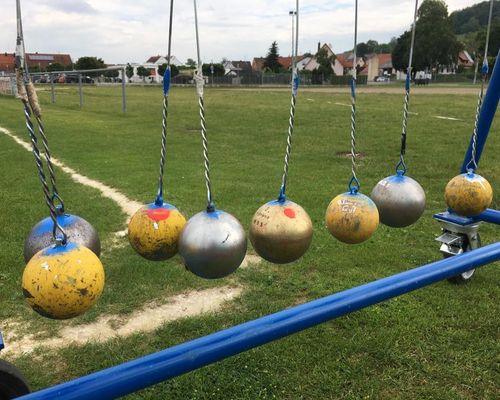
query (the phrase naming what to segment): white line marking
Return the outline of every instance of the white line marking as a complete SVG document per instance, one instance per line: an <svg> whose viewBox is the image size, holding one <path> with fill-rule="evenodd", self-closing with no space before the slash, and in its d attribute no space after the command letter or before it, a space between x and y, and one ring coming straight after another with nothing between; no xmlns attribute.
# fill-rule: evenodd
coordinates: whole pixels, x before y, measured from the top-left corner
<svg viewBox="0 0 500 400"><path fill-rule="evenodd" d="M122 193L115 189L96 180L88 178L69 167L56 158L52 157L52 162L66 173L76 182L86 186L91 187L100 191L102 196L110 199L120 206L123 212L130 218L142 205L140 203L130 199ZM5 128L0 127L0 131L11 138L17 143L26 149L27 151L32 152L31 144L21 139Z"/></svg>
<svg viewBox="0 0 500 400"><path fill-rule="evenodd" d="M452 118L453 117L438 116L434 116L434 118L445 120L458 121L463 121L462 119Z"/></svg>
<svg viewBox="0 0 500 400"><path fill-rule="evenodd" d="M160 305L153 303L136 310L125 317L107 314L100 316L95 322L83 325L67 326L61 329L55 337L42 340L36 339L33 334L23 335L18 334L19 321L4 321L3 328L10 328L5 331L8 345L3 352L9 357L16 357L22 354L29 354L38 347L59 348L75 345L83 345L89 342L94 343L102 343L118 337L127 337L134 334L152 332L166 323L189 317L194 317L205 313L218 311L227 302L233 300L241 295L242 288L225 286L221 287L183 293L170 297L167 303Z"/></svg>
<svg viewBox="0 0 500 400"><path fill-rule="evenodd" d="M419 114L415 112L409 112L411 111L407 112L411 115L417 115L418 117Z"/></svg>
<svg viewBox="0 0 500 400"><path fill-rule="evenodd" d="M351 107L351 105L343 103L342 103L337 102L333 104L346 107Z"/></svg>

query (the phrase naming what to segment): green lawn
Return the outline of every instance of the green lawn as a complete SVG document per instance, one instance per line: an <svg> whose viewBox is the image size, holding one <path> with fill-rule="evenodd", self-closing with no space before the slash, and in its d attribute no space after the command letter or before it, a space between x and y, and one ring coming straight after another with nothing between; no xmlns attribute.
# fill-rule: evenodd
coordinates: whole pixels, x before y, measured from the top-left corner
<svg viewBox="0 0 500 400"><path fill-rule="evenodd" d="M10 360L23 370L35 390L138 357L290 306L440 259L436 238L441 230L431 215L445 209L443 193L446 184L459 170L473 125L476 97L471 95L419 95L412 97L409 130L407 162L410 174L425 188L428 198L425 216L412 227L396 230L381 226L375 235L363 245L349 246L333 240L324 226L324 212L332 197L346 190L351 161L343 155L349 151L349 109L334 103L350 103L347 93L303 92L299 98L287 196L304 207L310 214L315 229L312 247L302 259L285 267L265 263L242 270L219 282L206 282L185 271L176 258L165 263L152 263L139 258L128 245L104 253L107 287L98 305L85 315L65 324L37 317L23 302L20 290L23 241L31 226L47 215L31 155L0 132L0 182L0 320L22 320L27 332L49 337L62 326L93 321L101 314L129 313L147 302L164 299L182 291L236 283L245 288L243 295L220 312L166 324L152 334L141 334L104 343L44 351ZM456 286L443 282L240 355L130 396L134 399L360 399L499 399L500 281L497 264L482 268L468 285ZM40 94L53 155L81 173L116 188L135 201L154 201L159 157L162 91L157 87L128 88L128 114L121 114L120 88L86 88L84 111L79 110L77 88L58 89L56 105L51 104L48 90ZM206 89L206 104L214 196L218 207L236 215L247 229L255 209L278 194L282 170L290 97L283 91ZM205 207L205 199L196 94L193 88L172 88L170 106L166 197L189 217ZM403 95L369 93L358 96L358 150L362 155L358 172L364 193L369 194L378 180L393 173L399 152ZM58 169L59 187L69 211L94 223L106 246L112 233L125 228L125 217L118 206L95 191L77 184ZM499 208L500 123L497 118L480 166L480 173L488 178L497 193L492 208ZM27 140L20 101L0 95L0 125ZM480 229L484 245L500 239L498 228L486 225ZM436 114L461 119L457 121L435 119Z"/></svg>

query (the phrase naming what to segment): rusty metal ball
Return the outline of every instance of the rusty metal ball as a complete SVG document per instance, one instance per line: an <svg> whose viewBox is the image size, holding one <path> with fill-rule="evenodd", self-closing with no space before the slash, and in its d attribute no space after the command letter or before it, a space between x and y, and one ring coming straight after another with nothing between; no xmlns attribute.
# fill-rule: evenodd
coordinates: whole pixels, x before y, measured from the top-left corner
<svg viewBox="0 0 500 400"><path fill-rule="evenodd" d="M175 206L164 202L159 205L155 203L148 204L140 208L132 217L128 226L128 233L129 241L132 247L138 254L147 259L153 261L162 261L170 258L177 254L178 246L178 241L180 233L186 222L185 218Z"/></svg>
<svg viewBox="0 0 500 400"><path fill-rule="evenodd" d="M197 214L188 220L181 233L179 240L179 253L186 268L197 276L207 279L215 279L222 278L232 273L240 266L246 255L247 243L245 231L238 220L230 214L220 210L210 211L204 211Z"/></svg>
<svg viewBox="0 0 500 400"><path fill-rule="evenodd" d="M449 208L458 214L463 216L470 217L478 215L484 211L491 205L493 198L493 192L490 183L482 176L471 171L454 177L447 185L445 191L445 200Z"/></svg>
<svg viewBox="0 0 500 400"><path fill-rule="evenodd" d="M100 239L97 232L93 226L86 220L78 216L59 212L57 218L59 225L63 228L67 235L69 242L85 246L93 252L96 256L100 257L101 247ZM51 218L47 217L34 226L30 232L24 243L24 258L27 263L37 252L46 248L54 244L53 237L53 223Z"/></svg>
<svg viewBox="0 0 500 400"><path fill-rule="evenodd" d="M420 184L412 178L399 173L399 174L382 179L374 188L371 194L371 198L377 206L380 218L380 222L388 226L397 228L404 227L414 224L422 215L425 209L426 201L426 196L424 191Z"/></svg>
<svg viewBox="0 0 500 400"><path fill-rule="evenodd" d="M311 219L305 210L299 205L291 201L287 200L285 201L272 201L265 204L258 209L254 215L250 227L250 240L256 252L264 259L270 262L278 264L283 264L292 262L300 258L308 249L312 240L313 231Z"/></svg>
<svg viewBox="0 0 500 400"><path fill-rule="evenodd" d="M377 208L374 202L368 197L358 192L354 193L348 192L337 196L330 203L327 209L325 217L327 228L334 237L343 242L349 244L356 244L364 242L371 237L378 227L379 223L379 216Z"/></svg>

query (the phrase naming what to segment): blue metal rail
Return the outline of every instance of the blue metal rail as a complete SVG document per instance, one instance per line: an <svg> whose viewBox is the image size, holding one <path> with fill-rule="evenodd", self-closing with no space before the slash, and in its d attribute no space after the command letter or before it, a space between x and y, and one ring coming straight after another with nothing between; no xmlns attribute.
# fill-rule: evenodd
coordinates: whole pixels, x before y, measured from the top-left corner
<svg viewBox="0 0 500 400"><path fill-rule="evenodd" d="M500 225L500 211L492 209L488 209L479 215L474 217L468 217L460 216L452 212L448 211L440 213L434 215L434 218L439 221L448 222L463 226L474 224L480 221Z"/></svg>
<svg viewBox="0 0 500 400"><path fill-rule="evenodd" d="M479 164L480 159L497 109L500 98L500 63L496 62L482 106L478 124L476 160L477 164ZM467 172L467 165L471 159L472 149L472 138L465 156L464 161L462 166L461 173ZM500 49L497 56L497 60L500 60Z"/></svg>
<svg viewBox="0 0 500 400"><path fill-rule="evenodd" d="M123 396L248 350L375 304L457 275L475 268L500 260L500 242L482 248L407 271L282 311L197 339L190 341L156 353L113 367L22 397L22 399L52 400L57 399L73 400L80 399L111 399Z"/></svg>

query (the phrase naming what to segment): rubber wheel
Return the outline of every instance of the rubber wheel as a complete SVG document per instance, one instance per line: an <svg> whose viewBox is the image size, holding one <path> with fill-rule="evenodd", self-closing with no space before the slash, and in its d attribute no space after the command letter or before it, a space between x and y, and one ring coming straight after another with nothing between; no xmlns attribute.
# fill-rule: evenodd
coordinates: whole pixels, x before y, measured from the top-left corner
<svg viewBox="0 0 500 400"><path fill-rule="evenodd" d="M13 365L3 360L0 360L0 400L9 400L20 396L25 395L30 393L30 389L28 384L26 380L20 371Z"/></svg>
<svg viewBox="0 0 500 400"><path fill-rule="evenodd" d="M449 282L455 284L464 284L471 280L475 272L475 269L472 269L456 276L452 277L448 279ZM471 245L468 239L463 251L464 253L475 249L481 247L481 240L479 234L477 234L477 241L478 245L473 249L472 250ZM449 255L444 258L452 257Z"/></svg>

